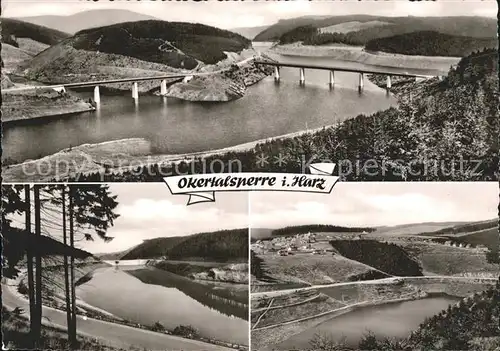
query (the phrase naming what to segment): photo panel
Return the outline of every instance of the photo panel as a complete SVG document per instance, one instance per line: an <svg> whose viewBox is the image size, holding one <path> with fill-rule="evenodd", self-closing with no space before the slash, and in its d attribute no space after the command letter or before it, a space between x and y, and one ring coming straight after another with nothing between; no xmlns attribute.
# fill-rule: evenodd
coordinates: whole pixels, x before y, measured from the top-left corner
<svg viewBox="0 0 500 351"><path fill-rule="evenodd" d="M2 186L3 222L2 228L3 242L2 320L3 344L9 349L46 349L163 350L249 350L248 231L248 202L246 193L223 194L213 203L186 206L185 198L172 196L165 184L130 184L84 184L6 185Z"/></svg>
<svg viewBox="0 0 500 351"><path fill-rule="evenodd" d="M497 334L499 285L498 185L490 182L463 183L453 182L403 182L338 183L331 195L275 193L252 193L250 202L251 224L251 350L422 350L480 350L495 349L500 341Z"/></svg>
<svg viewBox="0 0 500 351"><path fill-rule="evenodd" d="M170 175L230 172L307 172L310 163L327 162L336 164L335 175L347 181L485 181L498 179L498 76L497 3L493 1L302 1L229 1L72 2L7 0L2 2L2 127L2 176L6 182L49 182L57 180L86 182L159 181Z"/></svg>

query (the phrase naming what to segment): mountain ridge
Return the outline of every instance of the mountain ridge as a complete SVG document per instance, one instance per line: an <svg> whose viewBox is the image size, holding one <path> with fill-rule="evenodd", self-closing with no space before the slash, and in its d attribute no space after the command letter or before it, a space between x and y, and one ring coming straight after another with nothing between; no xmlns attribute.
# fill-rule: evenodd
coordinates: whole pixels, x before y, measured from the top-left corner
<svg viewBox="0 0 500 351"><path fill-rule="evenodd" d="M280 36L298 27L305 26L312 26L316 28L321 28L354 21L363 23L373 21L378 21L390 23L390 25L382 26L375 30L372 28L351 32L355 39L364 41L417 31L428 30L432 30L445 34L483 38L496 38L497 30L497 23L496 18L473 16L437 17L415 17L411 16L403 17L391 17L367 15L347 15L345 16L330 16L326 18L316 18L308 16L304 16L290 19L283 19L270 26L255 37L253 41L274 41L279 40Z"/></svg>
<svg viewBox="0 0 500 351"><path fill-rule="evenodd" d="M104 253L98 254L99 258L103 259L121 260L148 259L164 257L171 259L207 259L211 260L222 261L233 258L247 257L248 253L248 228L241 228L198 233L182 236L162 237L147 239L132 248L114 253Z"/></svg>

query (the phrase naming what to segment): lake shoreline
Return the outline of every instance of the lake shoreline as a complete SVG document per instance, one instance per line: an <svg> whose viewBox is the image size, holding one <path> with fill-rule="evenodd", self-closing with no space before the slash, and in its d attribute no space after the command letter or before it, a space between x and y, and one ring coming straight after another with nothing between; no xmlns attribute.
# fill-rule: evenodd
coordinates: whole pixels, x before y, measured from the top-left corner
<svg viewBox="0 0 500 351"><path fill-rule="evenodd" d="M111 323L118 324L140 329L146 329L152 331L166 334L182 338L197 340L208 344L217 345L234 349L243 350L249 349L244 345L240 345L235 343L203 337L195 337L187 338L173 333L173 330L166 330L163 332L154 330L151 326L144 325L124 319L108 311L93 305L78 297L76 298L77 307L77 315L88 319L92 319ZM27 278L26 273L20 274L17 279L11 279L1 285L7 289L17 298L22 300L29 301L26 296L19 292L16 288L20 282ZM62 312L66 311L63 307L56 303L52 304L48 304L44 301L43 306L47 308L58 310ZM91 269L85 276L90 275L97 270L103 268L111 268L107 263L105 267L91 267ZM56 297L60 298L56 293Z"/></svg>
<svg viewBox="0 0 500 351"><path fill-rule="evenodd" d="M267 340L277 340L279 342L265 343L259 346L256 350L264 351L279 350L276 346L287 341L295 335L299 334L340 317L359 310L380 306L384 306L412 301L425 300L429 298L444 297L456 298L448 294L436 293L424 293L420 296L415 296L405 297L381 301L366 301L342 307L313 316L306 317L299 320L291 321L286 322L252 330L252 333L259 332L264 336L268 334L272 335L272 338Z"/></svg>
<svg viewBox="0 0 500 351"><path fill-rule="evenodd" d="M273 137L265 138L224 148L212 150L180 154L151 154L151 143L143 138L129 138L90 144L84 144L62 150L54 154L45 156L39 159L29 160L19 163L2 166L2 175L5 182L30 181L46 181L70 179L77 178L79 174L88 175L95 172L108 172L105 174L119 174L123 172L132 170L138 166L148 166L159 164L164 166L192 160L196 158L204 158L214 156L224 156L230 153L250 151L258 145L268 142L295 137L316 132L326 128L334 127L337 125L331 125L289 133ZM64 164L72 169L68 172L63 174L54 171L59 170L56 164ZM40 169L47 170L42 176L32 172ZM101 161L112 161L107 164Z"/></svg>

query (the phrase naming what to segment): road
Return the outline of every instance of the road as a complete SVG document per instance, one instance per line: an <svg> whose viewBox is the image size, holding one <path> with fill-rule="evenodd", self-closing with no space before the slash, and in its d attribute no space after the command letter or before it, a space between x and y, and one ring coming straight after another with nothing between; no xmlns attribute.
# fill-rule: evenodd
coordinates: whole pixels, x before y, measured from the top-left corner
<svg viewBox="0 0 500 351"><path fill-rule="evenodd" d="M256 298L265 296L270 297L278 296L296 292L325 288L341 286L371 284L375 285L379 284L383 284L394 283L399 280L412 279L432 279L430 280L439 279L462 280L466 281L469 280L478 280L482 281L495 283L499 278L489 278L469 277L447 276L408 276L406 277L392 277L380 279L349 282L336 283L321 285L314 285L301 288L297 288L280 290L265 292L251 293L252 298L256 297Z"/></svg>
<svg viewBox="0 0 500 351"><path fill-rule="evenodd" d="M174 336L154 332L122 325L90 318L83 319L81 316L77 316L77 323L78 333L83 336L100 339L105 343L118 347L125 348L137 347L141 349L153 350L184 351L189 351L234 350L229 348ZM23 316L28 317L29 305L28 301L17 296L10 289L14 288L2 284L2 304L11 309L19 307L24 310ZM66 329L66 313L43 305L43 324L49 326L53 326Z"/></svg>
<svg viewBox="0 0 500 351"><path fill-rule="evenodd" d="M135 82L155 80L174 79L179 79L194 76L203 76L217 74L230 70L231 66L220 70L205 72L198 72L176 73L164 75L141 77L122 78L106 80L71 83L66 83L51 85L33 85L6 89L2 89L3 94L4 93L19 91L26 91L40 89L59 89L63 87L66 88L76 88L96 86L107 84L131 82ZM256 58L251 57L235 63L235 65L240 66Z"/></svg>

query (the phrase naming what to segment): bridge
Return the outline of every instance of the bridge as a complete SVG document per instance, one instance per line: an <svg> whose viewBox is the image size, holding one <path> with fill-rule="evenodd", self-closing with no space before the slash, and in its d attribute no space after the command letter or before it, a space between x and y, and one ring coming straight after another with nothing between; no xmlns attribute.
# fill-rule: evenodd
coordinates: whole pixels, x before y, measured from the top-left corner
<svg viewBox="0 0 500 351"><path fill-rule="evenodd" d="M5 93L17 91L25 91L41 89L52 89L61 92L66 92L66 89L75 88L94 87L94 102L98 105L101 101L100 90L100 86L107 84L125 83L129 82L132 83L132 97L137 103L139 98L138 84L136 83L143 81L151 81L160 80L160 95L166 95L167 91L167 81L170 80L182 79L187 82L195 76L200 76L219 73L219 71L215 72L191 73L184 73L164 75L155 76L139 77L115 79L72 83L66 83L51 85L30 86L6 89L2 89Z"/></svg>
<svg viewBox="0 0 500 351"><path fill-rule="evenodd" d="M359 73L359 82L358 86L360 93L364 87L364 74L377 74L386 75L386 88L389 89L392 87L392 76L400 76L418 79L426 79L434 76L429 75L425 75L402 72L392 71L388 69L373 70L367 69L346 68L320 65L297 63L290 63L256 60L255 64L274 66L275 68L274 77L276 82L279 82L280 78L280 67L288 67L299 68L300 79L299 81L300 85L305 85L305 69L312 69L325 70L329 71L329 84L330 88L333 88L335 84L335 71L355 73Z"/></svg>
<svg viewBox="0 0 500 351"><path fill-rule="evenodd" d="M203 76L217 74L231 70L232 66L218 70L207 72L196 72L174 73L163 75L139 77L122 78L105 80L79 82L73 83L64 83L52 85L33 85L21 87L5 89L1 89L3 93L18 91L25 91L41 89L52 89L59 92L66 92L66 89L75 88L94 87L94 101L97 106L101 103L100 86L108 84L125 83L132 83L131 92L132 90L132 97L137 104L139 99L138 82L145 81L161 81L160 86L160 95L165 96L167 93L167 88L168 80L172 80L176 81L181 79L185 82L187 82L196 76ZM256 60L256 57L251 57L235 63L236 66L241 66L250 61Z"/></svg>

